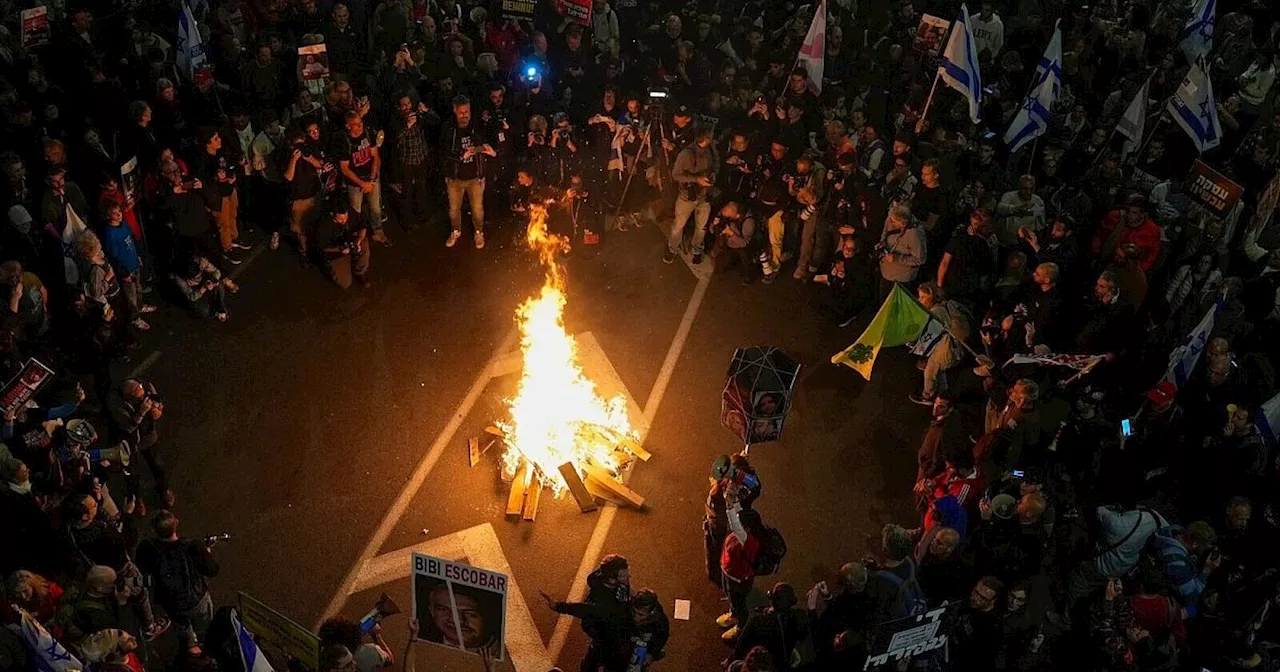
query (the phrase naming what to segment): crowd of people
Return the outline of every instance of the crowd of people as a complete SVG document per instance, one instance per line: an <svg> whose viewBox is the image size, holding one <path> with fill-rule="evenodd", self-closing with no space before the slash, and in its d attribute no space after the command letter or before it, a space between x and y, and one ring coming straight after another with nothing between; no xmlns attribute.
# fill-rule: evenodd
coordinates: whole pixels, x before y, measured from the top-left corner
<svg viewBox="0 0 1280 672"><path fill-rule="evenodd" d="M1280 115L1274 106L1280 16L1271 2L1222 1L1206 65L1224 132L1218 146L1202 154L1164 110L1189 68L1180 45L1195 2L1140 0L1086 6L1053 0L975 2L970 24L985 85L977 124L966 100L944 86L931 90L939 55L916 37L925 2L595 0L585 22L561 13L564 4L463 0L190 0L51 2L44 36L19 15L30 3L0 2L0 200L0 285L5 291L0 379L17 381L35 360L53 373L35 395L5 408L0 520L8 543L0 551L5 623L16 624L20 606L72 652L102 670L142 670L147 644L172 631L181 645L174 666L241 666L227 609L215 611L205 580L218 574L213 539L182 538L162 455L163 398L147 380L112 378L111 364L129 357L161 301L222 322L239 287L231 277L255 246L287 250L342 289L374 282L373 249L420 237L484 249L489 228L522 229L534 208L546 208L551 229L579 244L646 245L631 229L660 226L666 242L652 256L739 273L743 283L806 282L824 316L844 327L866 317L902 286L947 330L919 367L923 433L915 489L922 519L885 527L879 555L841 565L838 576L805 591L779 582L755 605L764 577L790 573L783 536L753 509L763 480L741 454L715 462L704 527L708 576L731 606L720 618L732 670L859 669L896 622L945 605L946 647L889 663L901 669L1276 669L1278 565L1266 550L1278 527L1276 437L1262 406L1277 393L1275 353L1266 335L1280 320L1280 227L1270 223L1280 146ZM626 559L610 555L592 577L584 603L548 602L551 609L581 618L592 643L582 669L635 672L662 657L670 626L652 591L630 592ZM1001 139L1023 103L1055 26L1062 31L1061 89L1046 133L1015 153ZM339 619L321 629L324 671L392 665L381 634ZM821 83L796 62L817 7L826 9ZM1229 203L1207 203L1191 176L1197 158L1243 192ZM12 627L0 630L2 666L35 664ZM1135 142L1114 130L1142 91L1147 133ZM1058 355L1102 356L1085 369L1056 366ZM926 10L947 20L959 14L959 2L941 1ZM1203 352L1167 375L1171 350Z"/></svg>

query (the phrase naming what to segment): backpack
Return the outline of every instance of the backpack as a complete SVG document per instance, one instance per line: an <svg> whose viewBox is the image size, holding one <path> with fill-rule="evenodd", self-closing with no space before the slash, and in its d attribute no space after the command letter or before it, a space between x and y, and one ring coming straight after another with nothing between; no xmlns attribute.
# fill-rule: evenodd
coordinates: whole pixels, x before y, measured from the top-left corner
<svg viewBox="0 0 1280 672"><path fill-rule="evenodd" d="M192 564L186 544L165 544L158 546L153 576L157 600L168 609L184 612L195 607L204 595L199 575Z"/></svg>
<svg viewBox="0 0 1280 672"><path fill-rule="evenodd" d="M893 601L888 613L889 619L894 620L924 614L928 608L927 598L916 576L916 566L914 561L909 558L905 561L908 567L908 576L905 580L895 572L888 570L881 570L876 574L896 586Z"/></svg>
<svg viewBox="0 0 1280 672"><path fill-rule="evenodd" d="M776 528L766 527L760 539L759 549L753 561L753 571L758 576L773 574L777 572L787 551L787 545L781 534Z"/></svg>

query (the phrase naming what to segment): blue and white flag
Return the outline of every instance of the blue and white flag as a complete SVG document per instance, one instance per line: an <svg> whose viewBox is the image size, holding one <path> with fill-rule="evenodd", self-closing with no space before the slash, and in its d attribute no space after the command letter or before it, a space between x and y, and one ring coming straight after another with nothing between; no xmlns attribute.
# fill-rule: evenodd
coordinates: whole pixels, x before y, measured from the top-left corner
<svg viewBox="0 0 1280 672"><path fill-rule="evenodd" d="M1258 408L1255 412L1254 422L1267 446L1274 448L1280 435L1280 394L1277 394Z"/></svg>
<svg viewBox="0 0 1280 672"><path fill-rule="evenodd" d="M1145 125L1151 77L1149 76L1135 96L1117 124L1115 132L1126 137L1122 147L1121 158L1126 157L1140 147L1145 133Z"/></svg>
<svg viewBox="0 0 1280 672"><path fill-rule="evenodd" d="M1193 65L1167 105L1167 109L1173 119L1190 137L1200 153L1218 146L1221 139L1222 131L1215 102L1210 79L1205 66L1205 62L1203 58Z"/></svg>
<svg viewBox="0 0 1280 672"><path fill-rule="evenodd" d="M239 647L245 672L274 672L274 669L259 650L253 637L243 626L236 611L232 610L230 616Z"/></svg>
<svg viewBox="0 0 1280 672"><path fill-rule="evenodd" d="M1189 63L1194 64L1203 56L1209 54L1213 46L1213 39L1216 17L1216 0L1198 0L1191 15L1181 33L1180 48L1186 56Z"/></svg>
<svg viewBox="0 0 1280 672"><path fill-rule="evenodd" d="M1184 386L1194 370L1206 346L1215 325L1216 318L1222 307L1222 303L1218 302L1210 308L1200 322L1188 335L1179 346L1170 353L1169 365L1163 379L1179 390Z"/></svg>
<svg viewBox="0 0 1280 672"><path fill-rule="evenodd" d="M970 26L970 17L966 5L962 4L960 15L953 24L948 42L943 52L939 68L939 76L952 88L964 95L969 101L970 118L975 124L981 121L980 109L982 93L982 84L978 62L978 54Z"/></svg>
<svg viewBox="0 0 1280 672"><path fill-rule="evenodd" d="M178 17L176 47L176 59L179 72L190 80L194 80L195 71L206 64L206 50L201 37L198 24L189 5L184 1Z"/></svg>
<svg viewBox="0 0 1280 672"><path fill-rule="evenodd" d="M931 316L911 349L911 354L928 358L948 333L944 325L938 320Z"/></svg>
<svg viewBox="0 0 1280 672"><path fill-rule="evenodd" d="M85 666L64 647L27 611L18 607L14 607L20 614L22 635L32 654L32 661L40 672L80 672Z"/></svg>
<svg viewBox="0 0 1280 672"><path fill-rule="evenodd" d="M1061 82L1061 47L1062 37L1060 29L1055 25L1055 30L1048 46L1037 67L1036 77L1026 101L1012 122L1004 137L1004 141L1012 153L1016 152L1027 143L1045 133L1051 121L1051 109L1060 92Z"/></svg>

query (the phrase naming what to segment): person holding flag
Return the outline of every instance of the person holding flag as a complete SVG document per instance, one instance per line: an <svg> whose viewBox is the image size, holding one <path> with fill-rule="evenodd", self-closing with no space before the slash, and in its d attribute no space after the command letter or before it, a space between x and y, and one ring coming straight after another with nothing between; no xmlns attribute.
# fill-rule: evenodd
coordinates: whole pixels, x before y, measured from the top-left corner
<svg viewBox="0 0 1280 672"><path fill-rule="evenodd" d="M941 59L933 85L919 120L916 125L916 133L922 133L925 127L925 123L939 80L945 81L948 86L962 94L968 100L969 116L972 122L976 124L981 122L981 111L983 87L979 66L979 57L970 25L970 16L966 5L962 4L960 14L952 25L951 33Z"/></svg>
<svg viewBox="0 0 1280 672"><path fill-rule="evenodd" d="M1221 141L1222 131L1206 61L1202 58L1194 63L1181 84L1167 105L1167 110L1175 122L1187 133L1198 151L1202 153L1219 145Z"/></svg>
<svg viewBox="0 0 1280 672"><path fill-rule="evenodd" d="M1046 132L1052 119L1051 110L1059 95L1061 85L1062 35L1060 27L1055 25L1053 35L1038 65L1031 92L1003 137L1011 153L1016 153L1029 142L1038 138Z"/></svg>

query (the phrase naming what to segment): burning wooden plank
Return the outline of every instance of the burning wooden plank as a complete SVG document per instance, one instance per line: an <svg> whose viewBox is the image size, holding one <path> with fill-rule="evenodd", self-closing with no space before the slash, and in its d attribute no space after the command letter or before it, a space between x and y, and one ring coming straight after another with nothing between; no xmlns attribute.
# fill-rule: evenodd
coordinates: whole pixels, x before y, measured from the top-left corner
<svg viewBox="0 0 1280 672"><path fill-rule="evenodd" d="M484 432L492 435L500 439L506 438L502 430L495 426L487 426L484 430Z"/></svg>
<svg viewBox="0 0 1280 672"><path fill-rule="evenodd" d="M600 485L593 479L589 478L585 483L585 487L590 495L594 498L597 498L605 502L611 503L617 506L629 506L628 502L617 495L605 487Z"/></svg>
<svg viewBox="0 0 1280 672"><path fill-rule="evenodd" d="M522 512L522 520L535 522L541 494L543 489L541 482L537 480L536 474L534 474L530 485L527 490Z"/></svg>
<svg viewBox="0 0 1280 672"><path fill-rule="evenodd" d="M597 485L608 490L625 501L627 505L638 509L643 508L645 500L639 494L615 480L608 471L594 464L588 463L582 467L589 479Z"/></svg>
<svg viewBox="0 0 1280 672"><path fill-rule="evenodd" d="M587 486L582 480L573 464L568 461L559 466L558 470L567 484L568 489L574 498L583 513L591 512L598 508Z"/></svg>
<svg viewBox="0 0 1280 672"><path fill-rule="evenodd" d="M469 466L474 468L479 461L499 439L491 438L481 447L478 438L472 438L468 440Z"/></svg>
<svg viewBox="0 0 1280 672"><path fill-rule="evenodd" d="M506 515L521 515L528 488L530 484L532 473L530 466L526 460L522 459L515 472L512 482L506 508Z"/></svg>

